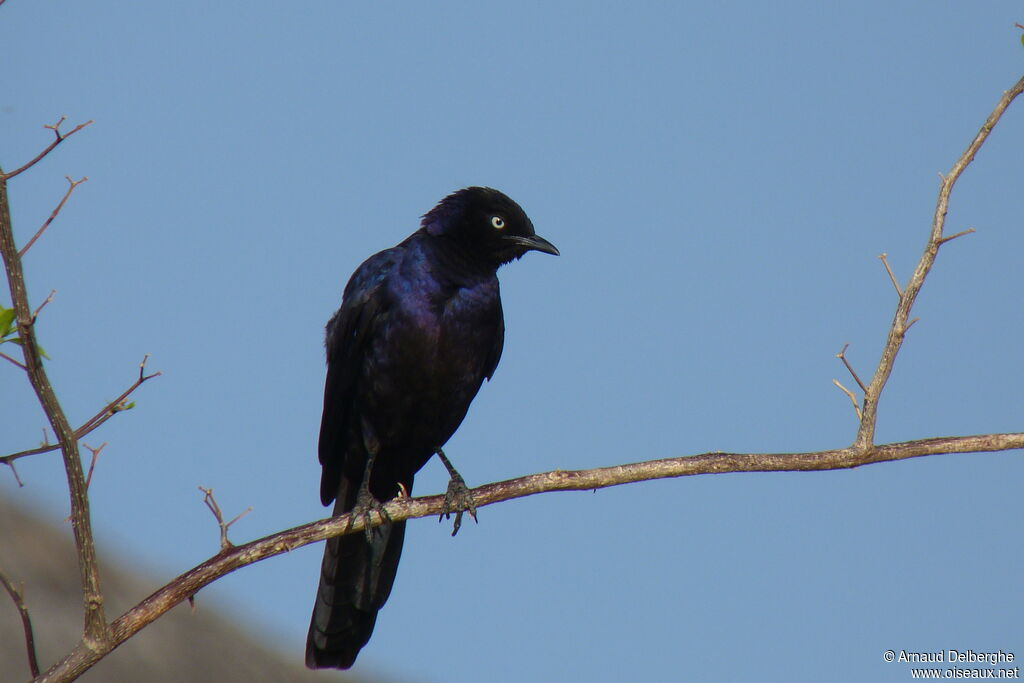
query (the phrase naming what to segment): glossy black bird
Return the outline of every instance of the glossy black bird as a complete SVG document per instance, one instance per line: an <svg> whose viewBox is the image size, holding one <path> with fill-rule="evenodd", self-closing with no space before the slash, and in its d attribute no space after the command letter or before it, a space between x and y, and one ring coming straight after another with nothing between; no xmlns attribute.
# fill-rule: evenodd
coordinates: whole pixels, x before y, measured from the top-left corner
<svg viewBox="0 0 1024 683"><path fill-rule="evenodd" d="M412 491L414 475L437 452L453 477L449 490L460 509L473 509L464 484L440 450L464 418L484 379L492 377L503 349L504 323L496 269L531 250L558 255L558 249L535 233L533 224L519 205L498 190L472 186L449 195L423 217L420 228L400 244L370 257L355 271L345 289L341 306L326 327L327 374L318 450L322 471L320 494L324 506L334 501L335 516L354 510L365 514L380 503ZM328 539L306 647L306 665L311 668L349 668L371 635L378 611L388 598L396 574L405 531L405 522L385 523L368 534L359 533Z"/></svg>

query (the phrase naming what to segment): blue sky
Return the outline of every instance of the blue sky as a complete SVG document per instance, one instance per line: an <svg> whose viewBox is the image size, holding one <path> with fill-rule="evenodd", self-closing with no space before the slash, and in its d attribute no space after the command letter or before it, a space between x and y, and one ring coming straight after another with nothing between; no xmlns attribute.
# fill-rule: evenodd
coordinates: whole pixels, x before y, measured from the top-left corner
<svg viewBox="0 0 1024 683"><path fill-rule="evenodd" d="M231 535L238 542L322 517L315 450L323 383L322 330L351 271L366 257L403 239L439 198L462 185L493 185L519 201L562 257L531 256L501 271L507 332L503 361L446 450L471 485L557 468L582 468L715 450L767 452L839 448L854 439L855 415L831 378L851 384L835 355L843 345L862 378L873 372L897 300L877 255L884 251L901 281L907 279L924 245L939 182L1001 95L1024 71L1018 2L546 3L64 3L12 0L0 8L0 164L13 169L49 142L43 123L97 121L10 186L16 230L22 243L47 216L71 177L90 177L25 261L33 302L58 291L38 323L52 379L73 422L81 423L131 382L143 353L163 376L139 390L137 407L85 441L107 442L91 488L97 543L168 579L216 552L216 529L196 487L211 486L228 514L253 506ZM431 519L411 523L396 587L356 670L411 681L623 680L818 681L907 680L910 667L882 662L884 650L1011 650L1022 656L1021 453L933 457L842 472L705 476L585 493L547 494L487 508L454 539ZM978 230L944 248L914 311L917 317L881 402L877 441L1022 430L1021 203L1024 103L1016 103L955 189L947 230ZM251 625L300 660L322 549L315 545L237 572L199 595L237 609ZM36 445L45 421L17 368L0 365L4 453ZM0 472L0 494L31 502L60 520L67 505L58 455L20 461L24 490ZM418 494L442 492L448 477L435 461L416 480Z"/></svg>

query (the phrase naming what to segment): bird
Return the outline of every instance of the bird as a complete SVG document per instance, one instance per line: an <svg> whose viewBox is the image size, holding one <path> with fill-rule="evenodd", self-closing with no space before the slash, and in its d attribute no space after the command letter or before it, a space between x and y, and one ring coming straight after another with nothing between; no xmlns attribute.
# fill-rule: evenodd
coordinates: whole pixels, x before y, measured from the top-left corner
<svg viewBox="0 0 1024 683"><path fill-rule="evenodd" d="M504 346L504 324L497 269L531 251L559 256L557 247L536 234L533 224L519 204L497 189L473 186L451 192L421 218L420 227L400 244L371 256L356 269L344 289L341 305L325 327L327 366L318 452L321 467L320 498L324 506L334 503L333 514L382 515L381 525L327 540L304 659L308 668L349 669L370 638L378 613L389 597L396 575L405 533L405 521L392 522L383 515L383 502L411 494L415 475L436 453L451 475L445 509L456 514L452 535L458 531L463 510L476 517L470 490L441 449L462 422L483 381L493 376Z"/></svg>

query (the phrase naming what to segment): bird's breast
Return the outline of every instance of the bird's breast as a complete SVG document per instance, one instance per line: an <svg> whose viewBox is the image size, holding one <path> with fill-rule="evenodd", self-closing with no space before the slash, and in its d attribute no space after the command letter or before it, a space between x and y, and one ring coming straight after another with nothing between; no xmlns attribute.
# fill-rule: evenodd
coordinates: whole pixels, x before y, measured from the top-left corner
<svg viewBox="0 0 1024 683"><path fill-rule="evenodd" d="M499 302L487 290L459 287L441 296L435 291L421 290L414 296L401 297L399 306L392 310L383 337L376 340L370 362L364 367L363 401L376 407L373 414L387 417L376 427L386 441L396 443L424 441L439 446L448 439L461 422L485 375L487 362L494 344L500 318Z"/></svg>
<svg viewBox="0 0 1024 683"><path fill-rule="evenodd" d="M482 367L494 339L497 307L486 295L473 289L459 288L446 296L436 297L424 296L411 302L399 313L405 320L395 328L404 328L403 338L415 338L415 343L407 345L408 354L399 354L403 359L403 371L432 385L438 390L445 391L449 383L482 380Z"/></svg>

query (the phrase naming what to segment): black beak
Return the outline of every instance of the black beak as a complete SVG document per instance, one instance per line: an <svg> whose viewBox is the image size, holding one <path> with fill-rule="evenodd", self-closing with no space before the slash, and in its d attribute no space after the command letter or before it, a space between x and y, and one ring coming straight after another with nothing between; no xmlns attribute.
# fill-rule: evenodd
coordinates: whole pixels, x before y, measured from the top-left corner
<svg viewBox="0 0 1024 683"><path fill-rule="evenodd" d="M504 239L526 248L528 250L534 250L557 256L561 254L555 246L545 239L536 235L528 236L506 235Z"/></svg>

